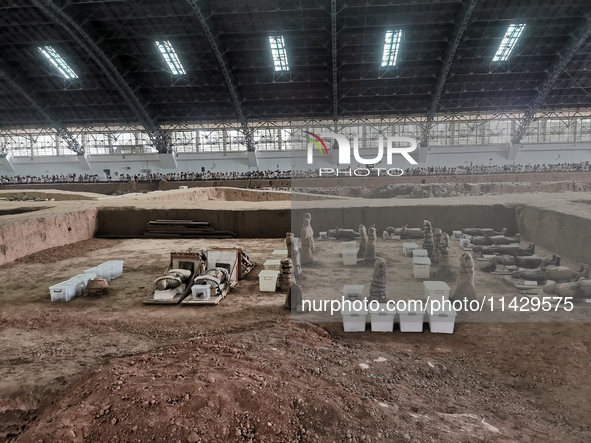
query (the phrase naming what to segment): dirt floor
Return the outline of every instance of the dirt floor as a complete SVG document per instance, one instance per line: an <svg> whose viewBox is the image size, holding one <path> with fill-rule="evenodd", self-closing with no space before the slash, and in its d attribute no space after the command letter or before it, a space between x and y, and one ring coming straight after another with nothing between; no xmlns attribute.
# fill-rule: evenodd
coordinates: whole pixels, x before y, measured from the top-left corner
<svg viewBox="0 0 591 443"><path fill-rule="evenodd" d="M318 325L292 320L291 313L283 308L284 294L260 293L257 275L273 250L285 248L281 240L91 240L31 255L0 268L0 440L24 442L162 442L293 442L297 441L354 442L442 441L447 442L591 442L591 384L587 373L591 357L591 324L580 322L529 323L526 314L517 322L457 323L454 335L424 333L343 333L339 318ZM146 306L141 303L151 291L153 280L165 271L171 250L201 249L211 246L242 246L259 265L218 307ZM340 297L342 285L352 281L369 282L371 268L338 266L340 244L335 241L316 242L316 262L305 269L304 294L320 287ZM76 298L68 303L50 303L48 287L99 263L114 258L125 260L123 277L113 281L109 295ZM379 240L377 253L388 261L388 292L393 296L422 296L422 281L412 278L411 259L401 256L401 242ZM477 294L497 297L519 295L499 277L476 271ZM460 251L454 241L451 255L454 272Z"/></svg>

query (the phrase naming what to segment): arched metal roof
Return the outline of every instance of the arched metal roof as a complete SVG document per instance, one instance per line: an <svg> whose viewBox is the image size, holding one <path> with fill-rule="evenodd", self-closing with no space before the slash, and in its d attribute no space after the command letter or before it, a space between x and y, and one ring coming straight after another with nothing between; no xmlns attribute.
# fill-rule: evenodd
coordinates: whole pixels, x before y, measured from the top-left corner
<svg viewBox="0 0 591 443"><path fill-rule="evenodd" d="M0 77L0 126L48 126L47 115L64 125L84 125L105 123L140 124L157 133L161 124L198 121L262 121L281 118L317 117L330 119L369 115L430 115L441 113L528 111L587 108L591 106L591 24L588 0L478 0L126 0L12 0L0 6L0 67L16 76L12 82ZM509 24L526 23L526 28L507 62L495 63L492 59ZM51 45L78 74L78 79L66 80L39 55L38 46ZM402 38L396 66L386 69L380 66L386 30L402 30ZM153 42L164 39L170 41L187 73L183 76L171 75ZM268 39L270 35L284 35L290 71L274 72ZM38 101L33 105L13 83L26 86L29 95Z"/></svg>

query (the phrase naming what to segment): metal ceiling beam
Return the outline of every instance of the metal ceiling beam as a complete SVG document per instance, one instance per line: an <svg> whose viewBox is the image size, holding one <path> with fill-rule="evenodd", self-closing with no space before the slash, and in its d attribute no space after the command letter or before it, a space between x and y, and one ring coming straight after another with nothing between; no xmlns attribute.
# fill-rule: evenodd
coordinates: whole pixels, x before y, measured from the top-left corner
<svg viewBox="0 0 591 443"><path fill-rule="evenodd" d="M43 118L56 130L58 136L64 141L65 141L68 148L80 155L84 155L84 150L70 131L53 115L48 111L46 106L42 105L38 99L35 96L34 92L18 81L16 77L11 75L4 70L0 68L0 77L4 79L11 87L24 97Z"/></svg>
<svg viewBox="0 0 591 443"><path fill-rule="evenodd" d="M427 122L421 143L424 148L428 146L430 134L433 124L434 118L438 110L448 76L454 61L457 50L462 40L462 38L468 26L470 19L478 0L469 0L463 7L456 22L457 26L451 44L448 48L444 58L442 69L438 77L437 83L428 111Z"/></svg>
<svg viewBox="0 0 591 443"><path fill-rule="evenodd" d="M150 115L147 108L110 59L91 37L61 8L50 0L33 0L34 5L64 29L85 51L96 63L122 96L127 104L133 112L139 123L143 125L152 143L159 153L172 152L172 145L167 135Z"/></svg>
<svg viewBox="0 0 591 443"><path fill-rule="evenodd" d="M338 90L337 67L337 0L331 0L331 29L332 51L332 81L333 115L333 119L335 122L338 121Z"/></svg>
<svg viewBox="0 0 591 443"><path fill-rule="evenodd" d="M221 49L221 43L218 38L214 35L213 26L208 18L203 12L201 0L186 0L197 17L202 27L212 49L216 57L231 96L232 102L235 108L236 114L243 130L248 151L254 151L255 147L251 129L248 126L247 121L242 106L242 102L239 96L232 73L228 67L229 65L224 54Z"/></svg>
<svg viewBox="0 0 591 443"><path fill-rule="evenodd" d="M537 89L538 92L520 122L518 123L517 128L511 140L512 144L519 144L525 135L527 129L534 119L536 113L544 103L548 94L553 88L555 83L573 57L589 37L591 34L591 13L586 15L584 22L573 33L570 41L558 56L558 60L554 64L548 71L548 75Z"/></svg>

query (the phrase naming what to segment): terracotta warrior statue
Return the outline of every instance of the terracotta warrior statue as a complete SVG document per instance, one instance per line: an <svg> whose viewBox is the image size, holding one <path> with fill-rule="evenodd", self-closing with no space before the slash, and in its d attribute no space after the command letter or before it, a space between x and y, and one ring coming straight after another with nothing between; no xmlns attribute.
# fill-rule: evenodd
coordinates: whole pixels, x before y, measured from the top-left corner
<svg viewBox="0 0 591 443"><path fill-rule="evenodd" d="M309 213L305 213L304 216L304 221L306 218L309 222L310 236L312 247L312 251L316 250L315 249L314 244L314 231L311 224L311 214Z"/></svg>
<svg viewBox="0 0 591 443"><path fill-rule="evenodd" d="M418 238L423 238L424 234L422 228L408 228L408 225L404 225L403 227L399 228L391 227L387 227L386 230L389 234L393 235L397 235L401 237L401 239Z"/></svg>
<svg viewBox="0 0 591 443"><path fill-rule="evenodd" d="M585 264L581 264L578 271L573 271L569 268L565 266L549 266L533 269L520 269L510 274L514 278L520 278L526 280L541 282L548 280L558 281L556 282L565 281L576 281L582 278L586 279L589 278L589 266Z"/></svg>
<svg viewBox="0 0 591 443"><path fill-rule="evenodd" d="M443 231L439 228L434 228L433 231L433 258L434 262L437 262L439 258L439 249L442 232Z"/></svg>
<svg viewBox="0 0 591 443"><path fill-rule="evenodd" d="M388 234L401 236L404 228L400 228L388 227L387 226L386 231Z"/></svg>
<svg viewBox="0 0 591 443"><path fill-rule="evenodd" d="M543 282L547 280L541 268L531 269L521 269L511 272L511 277L515 279L520 279L532 281L535 281L539 283Z"/></svg>
<svg viewBox="0 0 591 443"><path fill-rule="evenodd" d="M501 245L481 246L477 245L472 248L474 252L482 252L482 254L497 254L520 255L533 255L535 252L535 244L531 243L526 247L521 247L521 245L517 243L506 245Z"/></svg>
<svg viewBox="0 0 591 443"><path fill-rule="evenodd" d="M309 213L305 213L304 215L304 219L308 219L310 224L310 227L312 242L314 238L314 232L311 223L311 214ZM312 249L314 249L313 247Z"/></svg>
<svg viewBox="0 0 591 443"><path fill-rule="evenodd" d="M300 259L302 265L308 264L313 262L313 256L314 244L312 236L312 231L310 225L310 220L305 218L303 221L303 225L300 232L301 246L301 252Z"/></svg>
<svg viewBox="0 0 591 443"><path fill-rule="evenodd" d="M505 235L507 231L504 227L501 232L496 232L494 229L490 228L466 228L462 230L463 234L474 236L484 236Z"/></svg>
<svg viewBox="0 0 591 443"><path fill-rule="evenodd" d="M286 297L284 306L286 309L290 309L294 312L300 313L304 312L303 307L303 292L302 288L298 283L294 282L288 290Z"/></svg>
<svg viewBox="0 0 591 443"><path fill-rule="evenodd" d="M365 251L368 237L366 228L362 223L359 227L359 233L360 243L359 248L357 254L358 257L364 257L365 255Z"/></svg>
<svg viewBox="0 0 591 443"><path fill-rule="evenodd" d="M474 245L506 245L514 243L520 243L520 235L518 232L513 238L507 237L503 235L487 236L473 236L470 242Z"/></svg>
<svg viewBox="0 0 591 443"><path fill-rule="evenodd" d="M517 266L526 269L534 269L540 267L552 265L556 266L560 266L560 256L553 254L551 259L546 259L537 255L525 256L515 256L503 255L490 258L486 264L482 265L480 269L484 272L494 272L497 268L497 264L501 264L507 266Z"/></svg>
<svg viewBox="0 0 591 443"><path fill-rule="evenodd" d="M401 239L422 238L424 238L424 230L421 228L408 228L406 224L405 226L401 228Z"/></svg>
<svg viewBox="0 0 591 443"><path fill-rule="evenodd" d="M438 270L437 270L435 275L439 278L445 279L452 276L450 259L449 258L449 236L446 232L442 232L438 250L439 250Z"/></svg>
<svg viewBox="0 0 591 443"><path fill-rule="evenodd" d="M369 228L367 235L367 242L365 248L364 259L367 261L372 261L376 260L376 247L377 235L376 230L374 226Z"/></svg>
<svg viewBox="0 0 591 443"><path fill-rule="evenodd" d="M543 288L543 292L549 294L555 294L564 297L572 297L576 299L581 298L587 298L591 297L591 280L582 278L574 282L564 283L548 283Z"/></svg>
<svg viewBox="0 0 591 443"><path fill-rule="evenodd" d="M358 238L359 236L358 232L352 229L346 229L336 228L334 229L330 229L328 232L328 236L332 238L334 238L338 240L344 239L345 240L352 240Z"/></svg>
<svg viewBox="0 0 591 443"><path fill-rule="evenodd" d="M286 258L281 260L280 290L283 291L288 291L291 286L291 284L295 282L295 272L292 259L290 258Z"/></svg>
<svg viewBox="0 0 591 443"><path fill-rule="evenodd" d="M374 269L373 276L371 281L369 290L371 298L377 300L381 303L385 303L387 301L386 292L386 261L381 258L377 258L374 263Z"/></svg>
<svg viewBox="0 0 591 443"><path fill-rule="evenodd" d="M589 265L581 263L577 271L573 271L569 268L565 266L546 266L542 268L548 280L560 281L567 280L573 281L577 280L581 278L588 279L589 277Z"/></svg>
<svg viewBox="0 0 591 443"><path fill-rule="evenodd" d="M295 241L295 235L292 233L286 233L286 245L288 253L288 257L292 259L293 266L294 270L294 275L297 280L301 276L302 272L300 256L300 252Z"/></svg>
<svg viewBox="0 0 591 443"><path fill-rule="evenodd" d="M428 220L424 220L423 225L423 231L424 235L422 245L422 249L426 250L429 258L433 261L433 255L434 243L432 229L431 224Z"/></svg>
<svg viewBox="0 0 591 443"><path fill-rule="evenodd" d="M450 298L452 301L457 300L462 300L466 298L470 300L475 299L476 295L474 280L474 262L470 252L464 252L460 258L460 265L459 272L453 294Z"/></svg>

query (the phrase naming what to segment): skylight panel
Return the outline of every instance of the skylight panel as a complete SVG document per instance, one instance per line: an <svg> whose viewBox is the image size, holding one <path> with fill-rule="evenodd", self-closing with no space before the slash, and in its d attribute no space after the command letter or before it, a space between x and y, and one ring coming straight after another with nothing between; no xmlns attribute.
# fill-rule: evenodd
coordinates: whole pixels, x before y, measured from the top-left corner
<svg viewBox="0 0 591 443"><path fill-rule="evenodd" d="M506 61L509 57L522 33L526 25L527 24L511 24L508 28L502 41L493 59L494 62L501 61Z"/></svg>
<svg viewBox="0 0 591 443"><path fill-rule="evenodd" d="M155 41L156 46L170 70L173 75L185 75L186 72L179 59L175 50L172 45L169 41Z"/></svg>
<svg viewBox="0 0 591 443"><path fill-rule="evenodd" d="M69 66L57 52L50 46L45 46L43 47L38 47L39 52L55 67L62 77L66 79L75 79L79 77Z"/></svg>
<svg viewBox="0 0 591 443"><path fill-rule="evenodd" d="M274 67L275 71L289 71L289 69L285 45L284 38L283 36L269 36L269 42L271 50Z"/></svg>
<svg viewBox="0 0 591 443"><path fill-rule="evenodd" d="M381 67L388 67L395 66L397 61L402 34L402 30L398 30L394 31L387 31L385 35L385 41L383 53Z"/></svg>

